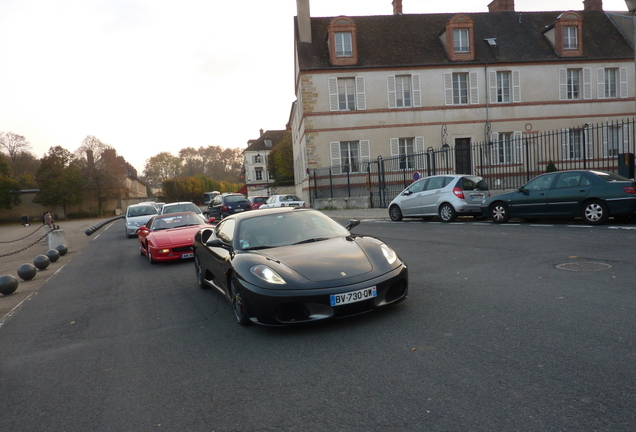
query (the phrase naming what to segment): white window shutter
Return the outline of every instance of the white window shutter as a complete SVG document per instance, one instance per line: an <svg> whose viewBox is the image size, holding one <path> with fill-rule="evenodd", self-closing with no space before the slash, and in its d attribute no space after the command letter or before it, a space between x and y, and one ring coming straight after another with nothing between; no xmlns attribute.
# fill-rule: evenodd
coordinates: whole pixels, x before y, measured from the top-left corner
<svg viewBox="0 0 636 432"><path fill-rule="evenodd" d="M601 129L602 143L602 151L603 155L601 155L605 158L609 157L608 146L608 125L603 125Z"/></svg>
<svg viewBox="0 0 636 432"><path fill-rule="evenodd" d="M342 173L341 172L340 142L330 142L331 164L333 168L333 174L337 175Z"/></svg>
<svg viewBox="0 0 636 432"><path fill-rule="evenodd" d="M620 98L627 98L628 96L628 87L627 72L627 68L622 66L619 70L620 80Z"/></svg>
<svg viewBox="0 0 636 432"><path fill-rule="evenodd" d="M388 99L388 108L396 108L396 94L395 77L396 76L392 75L387 76Z"/></svg>
<svg viewBox="0 0 636 432"><path fill-rule="evenodd" d="M444 76L445 98L445 105L453 105L453 95L452 78L452 74L447 72Z"/></svg>
<svg viewBox="0 0 636 432"><path fill-rule="evenodd" d="M497 97L497 73L496 71L492 71L488 73L489 77L489 103L496 103L498 102Z"/></svg>
<svg viewBox="0 0 636 432"><path fill-rule="evenodd" d="M591 159L593 158L594 146L593 134L591 133L590 132L588 128L586 127L587 128L583 128L583 136L585 147L585 153L586 159Z"/></svg>
<svg viewBox="0 0 636 432"><path fill-rule="evenodd" d="M338 90L338 82L337 78L328 78L329 90L329 95L330 111L339 111Z"/></svg>
<svg viewBox="0 0 636 432"><path fill-rule="evenodd" d="M362 164L365 164L364 167L365 171L367 169L366 168L370 162L370 140L361 140L359 141L360 147L360 153L361 171L363 167Z"/></svg>
<svg viewBox="0 0 636 432"><path fill-rule="evenodd" d="M422 105L421 96L420 75L418 74L414 74L410 77L412 78L413 98L413 107L421 107Z"/></svg>
<svg viewBox="0 0 636 432"><path fill-rule="evenodd" d="M479 102L478 80L478 76L477 72L470 72L469 74L470 92L470 104L478 104Z"/></svg>
<svg viewBox="0 0 636 432"><path fill-rule="evenodd" d="M627 123L622 125L623 141L623 152L630 148L630 125L631 124Z"/></svg>
<svg viewBox="0 0 636 432"><path fill-rule="evenodd" d="M591 99L592 97L592 81L591 77L592 75L591 68L583 68L582 72L583 76L583 99Z"/></svg>
<svg viewBox="0 0 636 432"><path fill-rule="evenodd" d="M491 132L490 135L490 142L492 143L491 150L491 162L494 166L499 164L498 152L500 144L499 141L499 133L497 132Z"/></svg>
<svg viewBox="0 0 636 432"><path fill-rule="evenodd" d="M512 101L516 103L521 102L521 90L520 75L520 71L518 70L513 70L511 74L512 82Z"/></svg>
<svg viewBox="0 0 636 432"><path fill-rule="evenodd" d="M600 99L604 99L605 97L605 70L606 69L601 68L597 69L597 98Z"/></svg>
<svg viewBox="0 0 636 432"><path fill-rule="evenodd" d="M356 89L356 106L357 110L366 110L366 105L365 84L364 77L355 77Z"/></svg>
<svg viewBox="0 0 636 432"><path fill-rule="evenodd" d="M567 69L562 68L560 69L559 70L559 100L567 100Z"/></svg>
<svg viewBox="0 0 636 432"><path fill-rule="evenodd" d="M424 153L424 136L414 137L414 153L418 154L423 153Z"/></svg>
<svg viewBox="0 0 636 432"><path fill-rule="evenodd" d="M562 142L562 160L570 160L569 143L569 129L562 129L562 136L561 134Z"/></svg>
<svg viewBox="0 0 636 432"><path fill-rule="evenodd" d="M521 131L513 131L513 153L514 151L513 159L512 163L521 163L523 160L523 135Z"/></svg>
<svg viewBox="0 0 636 432"><path fill-rule="evenodd" d="M391 138L390 141L390 152L391 156L398 156L399 154L399 138Z"/></svg>

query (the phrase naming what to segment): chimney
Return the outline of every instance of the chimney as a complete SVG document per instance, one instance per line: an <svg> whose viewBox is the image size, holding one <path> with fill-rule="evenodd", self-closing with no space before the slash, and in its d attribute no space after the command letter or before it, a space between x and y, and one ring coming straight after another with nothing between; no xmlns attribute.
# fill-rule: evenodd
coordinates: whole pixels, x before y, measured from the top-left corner
<svg viewBox="0 0 636 432"><path fill-rule="evenodd" d="M264 131L261 127L260 132L260 133L259 137L263 135Z"/></svg>
<svg viewBox="0 0 636 432"><path fill-rule="evenodd" d="M297 6L297 14L298 32L299 42L312 43L311 26L311 21L309 0L296 0Z"/></svg>
<svg viewBox="0 0 636 432"><path fill-rule="evenodd" d="M93 167L94 169L94 157L93 150L89 149L86 150L87 160L87 166L92 169Z"/></svg>
<svg viewBox="0 0 636 432"><path fill-rule="evenodd" d="M493 0L488 6L490 13L494 13L504 11L515 11L514 4L514 0Z"/></svg>
<svg viewBox="0 0 636 432"><path fill-rule="evenodd" d="M602 11L603 9L602 0L585 0L583 1L584 5L584 9L585 11L592 10L597 10Z"/></svg>
<svg viewBox="0 0 636 432"><path fill-rule="evenodd" d="M393 9L393 14L396 15L401 15L403 14L402 7L402 0L394 0L392 1Z"/></svg>

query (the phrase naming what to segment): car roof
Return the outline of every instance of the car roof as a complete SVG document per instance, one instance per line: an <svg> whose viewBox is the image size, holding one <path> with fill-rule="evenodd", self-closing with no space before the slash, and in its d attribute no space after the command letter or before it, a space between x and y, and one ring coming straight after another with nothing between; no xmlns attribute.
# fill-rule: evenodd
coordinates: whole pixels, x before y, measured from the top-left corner
<svg viewBox="0 0 636 432"><path fill-rule="evenodd" d="M191 215L201 216L201 215L195 212L187 211L189 212L179 212L164 214L157 215L156 214L155 219L166 218L171 218L177 216L190 214Z"/></svg>

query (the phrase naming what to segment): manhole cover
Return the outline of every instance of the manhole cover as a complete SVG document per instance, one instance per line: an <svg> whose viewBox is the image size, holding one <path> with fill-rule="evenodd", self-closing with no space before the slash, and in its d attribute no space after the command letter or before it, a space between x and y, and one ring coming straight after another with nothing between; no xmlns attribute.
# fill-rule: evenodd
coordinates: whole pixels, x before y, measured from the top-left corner
<svg viewBox="0 0 636 432"><path fill-rule="evenodd" d="M574 271L597 271L604 270L612 268L612 266L608 264L597 262L575 262L573 263L565 263L557 265L556 264L556 268L563 270Z"/></svg>

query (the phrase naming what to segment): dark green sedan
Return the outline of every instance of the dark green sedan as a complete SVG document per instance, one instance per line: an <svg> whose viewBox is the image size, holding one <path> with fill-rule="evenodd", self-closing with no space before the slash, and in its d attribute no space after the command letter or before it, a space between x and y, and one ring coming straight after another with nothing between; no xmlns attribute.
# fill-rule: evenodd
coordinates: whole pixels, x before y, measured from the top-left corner
<svg viewBox="0 0 636 432"><path fill-rule="evenodd" d="M593 170L573 170L548 173L536 177L515 191L493 196L484 201L481 206L482 216L491 218L495 223L505 223L512 217L522 217L532 219L560 217L572 218L581 217L585 222L596 225L606 223L609 217L624 218L636 215L636 182L613 173Z"/></svg>

